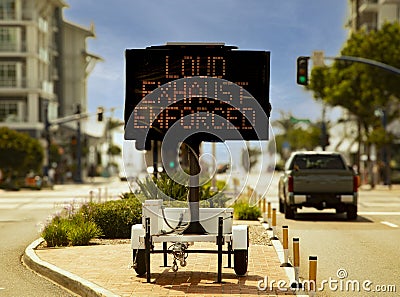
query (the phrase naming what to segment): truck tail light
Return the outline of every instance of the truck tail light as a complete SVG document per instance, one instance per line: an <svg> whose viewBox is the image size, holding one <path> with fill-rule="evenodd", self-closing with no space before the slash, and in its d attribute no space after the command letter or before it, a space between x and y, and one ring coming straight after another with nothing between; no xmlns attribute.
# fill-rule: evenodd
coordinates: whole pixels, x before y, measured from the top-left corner
<svg viewBox="0 0 400 297"><path fill-rule="evenodd" d="M289 176L288 179L288 192L293 192L294 190L293 176Z"/></svg>
<svg viewBox="0 0 400 297"><path fill-rule="evenodd" d="M360 185L360 177L359 175L355 175L354 177L353 175L353 192L357 192Z"/></svg>

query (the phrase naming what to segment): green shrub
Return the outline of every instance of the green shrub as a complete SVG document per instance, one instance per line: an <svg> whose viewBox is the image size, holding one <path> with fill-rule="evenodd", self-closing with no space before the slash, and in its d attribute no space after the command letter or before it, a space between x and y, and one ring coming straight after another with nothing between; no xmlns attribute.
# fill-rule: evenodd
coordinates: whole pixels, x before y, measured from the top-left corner
<svg viewBox="0 0 400 297"><path fill-rule="evenodd" d="M261 212L259 208L255 206L251 206L246 202L239 202L234 205L234 215L235 219L242 220L256 220L261 216Z"/></svg>
<svg viewBox="0 0 400 297"><path fill-rule="evenodd" d="M54 218L53 218L51 222L45 226L43 231L42 232L42 236L45 241L46 241L48 247L63 246L65 246L69 244L68 235L68 230L69 226L68 219L62 218L58 216Z"/></svg>
<svg viewBox="0 0 400 297"><path fill-rule="evenodd" d="M188 182L184 180L184 176L176 175L173 179L169 177L166 173L161 173L157 178L148 176L142 181L138 180L137 182L141 192L145 199L154 199L157 197L164 196L162 200L170 200L170 198L180 201L186 201L187 196L188 192L188 187L184 184ZM176 180L180 181L179 184Z"/></svg>
<svg viewBox="0 0 400 297"><path fill-rule="evenodd" d="M85 220L84 216L81 214L77 214L71 219L67 234L68 234L68 239L71 243L71 244L75 246L80 245L88 245L91 239L99 237L101 234L101 230L94 222Z"/></svg>
<svg viewBox="0 0 400 297"><path fill-rule="evenodd" d="M120 200L110 201L103 203L91 203L82 207L81 211L86 220L89 220L93 222L101 229L102 237L111 239L118 238L130 238L131 230L131 226L134 224L141 223L142 219L142 207L141 202L132 194L131 198L126 198L126 194L124 194L125 198Z"/></svg>
<svg viewBox="0 0 400 297"><path fill-rule="evenodd" d="M188 199L189 187L185 185L189 182L184 178L188 177L182 174L177 174L172 178L165 173L161 173L158 178L152 177L147 177L142 181L137 181L138 185L140 188L140 195L143 199L154 199L158 198L168 202L176 207L184 207L179 201L186 203ZM223 192L226 186L226 181L217 180L216 185L218 192L211 192L211 180L204 184L199 188L199 192L201 204L202 207L225 207L225 204L229 199Z"/></svg>
<svg viewBox="0 0 400 297"><path fill-rule="evenodd" d="M77 214L71 217L62 217L58 216L52 219L52 221L48 224L47 224L42 232L42 236L45 240L48 247L62 246L75 245L88 245L91 239L99 237L101 234L101 230L94 222L88 221L80 214Z"/></svg>

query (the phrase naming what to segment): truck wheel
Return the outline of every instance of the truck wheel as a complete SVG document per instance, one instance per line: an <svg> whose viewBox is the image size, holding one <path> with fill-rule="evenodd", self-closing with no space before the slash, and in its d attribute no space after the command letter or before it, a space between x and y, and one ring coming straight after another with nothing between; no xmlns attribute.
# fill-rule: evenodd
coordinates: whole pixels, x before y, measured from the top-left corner
<svg viewBox="0 0 400 297"><path fill-rule="evenodd" d="M234 257L234 270L236 274L236 275L241 276L245 275L247 271L248 265L248 250L235 250L233 251Z"/></svg>
<svg viewBox="0 0 400 297"><path fill-rule="evenodd" d="M145 251L144 249L141 249L137 250L133 250L133 261L135 261L135 255L136 257L136 264L134 262L134 268L138 276L141 276L145 274L146 273L145 256ZM136 255L136 251L137 253L137 257Z"/></svg>
<svg viewBox="0 0 400 297"><path fill-rule="evenodd" d="M284 204L284 208L285 218L288 219L294 219L295 215L295 213L294 208L293 210L290 206L289 207L287 203Z"/></svg>
<svg viewBox="0 0 400 297"><path fill-rule="evenodd" d="M347 219L350 220L355 220L357 217L357 206L355 205L348 205L347 208Z"/></svg>

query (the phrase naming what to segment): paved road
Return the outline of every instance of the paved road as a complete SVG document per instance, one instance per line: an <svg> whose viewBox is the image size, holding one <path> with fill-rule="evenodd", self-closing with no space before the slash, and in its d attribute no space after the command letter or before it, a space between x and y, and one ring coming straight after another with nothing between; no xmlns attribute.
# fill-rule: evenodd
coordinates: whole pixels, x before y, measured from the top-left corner
<svg viewBox="0 0 400 297"><path fill-rule="evenodd" d="M41 223L45 222L48 216L60 210L66 205L72 202L78 203L83 201L89 199L89 192L93 191L93 199L105 199L105 193L107 192L109 198L117 196L120 192L129 190L126 183L113 182L109 184L77 185L66 185L56 186L54 190L44 190L38 191L24 190L16 192L10 192L0 191L0 261L1 265L0 274L0 296L9 297L26 297L46 296L50 297L57 296L64 297L75 296L70 293L48 281L38 276L26 268L21 263L21 258L26 247L34 240L40 237L39 230Z"/></svg>
<svg viewBox="0 0 400 297"><path fill-rule="evenodd" d="M387 286L395 285L398 293L389 293L365 292L361 286L361 292L345 292L338 290L330 290L326 284L324 292L318 292L318 296L397 296L400 289L400 259L399 255L400 233L400 191L373 190L360 192L359 217L357 221L348 222L343 215L337 215L331 212L319 212L308 209L300 212L297 220L285 220L282 215L278 214L278 233L282 225L289 225L289 238L299 237L301 260L300 277L306 279L308 275L308 255L318 255L318 282L331 279L340 285L341 280L337 275L338 269L342 273L347 273L347 277L342 279L342 283L346 286L346 281L351 283L370 281L368 289L377 289L376 285ZM73 296L49 282L35 275L20 264L20 258L26 246L39 236L38 223L44 221L48 215L58 210L71 200L81 201L89 198L89 190L93 190L93 197L97 199L100 188L104 198L105 185L74 185L57 187L52 191L0 192L0 262L2 266L0 273L0 296ZM267 195L273 207L278 207L277 192L277 176L273 176ZM108 185L108 196L114 196L129 189L125 183L113 182ZM269 178L265 175L258 187L263 192L269 183ZM253 183L254 179L250 177L249 184Z"/></svg>
<svg viewBox="0 0 400 297"><path fill-rule="evenodd" d="M400 288L400 259L399 255L400 237L400 190L389 191L381 188L370 191L364 190L360 191L359 208L359 218L355 221L347 221L344 214L337 214L332 211L326 210L322 212L307 208L300 210L295 220L285 220L282 214L278 214L277 222L279 234L282 225L287 225L289 229L289 248L293 237L300 237L300 256L301 260L300 279L308 279L308 257L312 255L318 257L317 285L326 280L323 291L318 292L316 296L399 296ZM278 202L277 198L276 178L269 189L268 196L276 207Z"/></svg>

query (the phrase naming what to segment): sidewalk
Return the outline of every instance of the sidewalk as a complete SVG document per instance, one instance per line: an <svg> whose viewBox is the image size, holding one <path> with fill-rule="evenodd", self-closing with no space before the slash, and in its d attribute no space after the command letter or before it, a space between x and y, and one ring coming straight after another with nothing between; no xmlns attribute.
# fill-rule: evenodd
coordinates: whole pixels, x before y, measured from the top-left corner
<svg viewBox="0 0 400 297"><path fill-rule="evenodd" d="M360 186L360 190L361 192L366 191L364 192L373 191L383 192L394 193L399 193L400 191L400 184L394 184L390 186L386 185L383 185L379 184L374 186L376 187L372 188L369 184L365 184Z"/></svg>
<svg viewBox="0 0 400 297"><path fill-rule="evenodd" d="M280 263L277 253L272 245L250 245L248 272L245 277L237 277L232 268L227 268L227 256L223 256L222 284L216 283L217 277L217 254L189 254L186 267L179 267L178 272L173 272L171 267L160 267L163 265L162 254L152 254L151 275L151 283L146 283L146 277L137 277L132 265L132 251L129 243L56 248L35 248L42 241L38 240L28 247L24 256L24 262L34 270L82 296L229 296L244 296L248 297L261 295L266 296L289 295L295 295L292 291L279 289L276 284L271 288L260 290L258 283L268 277L268 283L272 280L278 281L283 280L289 285L289 280L284 268L280 267ZM196 243L194 248L203 249L216 249L216 245L212 243ZM169 265L173 262L170 254L168 258Z"/></svg>

